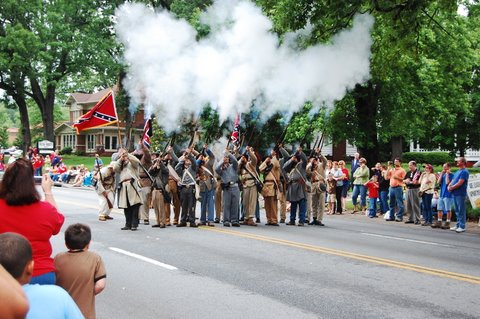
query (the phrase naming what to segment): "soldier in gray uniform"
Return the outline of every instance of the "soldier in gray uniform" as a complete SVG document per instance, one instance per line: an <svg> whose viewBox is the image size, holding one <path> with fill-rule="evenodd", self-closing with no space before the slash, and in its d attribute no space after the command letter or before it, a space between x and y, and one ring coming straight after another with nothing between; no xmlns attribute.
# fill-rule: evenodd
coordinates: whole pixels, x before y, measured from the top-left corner
<svg viewBox="0 0 480 319"><path fill-rule="evenodd" d="M234 226L235 227L241 227L238 221L239 215L239 210L240 190L238 184L238 163L233 154L225 150L223 160L217 164L215 170L221 179L221 186L223 191L222 195L223 199L223 225L226 227Z"/></svg>
<svg viewBox="0 0 480 319"><path fill-rule="evenodd" d="M197 167L195 159L192 154L192 149L187 149L179 160L179 163L176 165L175 170L181 179L179 182L180 191L181 213L181 221L177 225L177 227L183 227L187 226L187 220L190 224L190 227L198 227L195 222L195 207L196 203L195 192L195 188L197 171Z"/></svg>
<svg viewBox="0 0 480 319"><path fill-rule="evenodd" d="M295 225L297 208L299 208L299 221L298 226L304 226L306 210L306 173L307 157L303 152L301 147L299 147L294 155L284 164L284 168L288 175L288 181L286 199L291 203L290 222L286 225Z"/></svg>
<svg viewBox="0 0 480 319"><path fill-rule="evenodd" d="M99 214L99 220L102 221L113 219L110 215L111 210L113 207L115 187L115 177L114 166L115 162L111 162L107 167L104 167L99 170L99 175L97 184L95 188L97 193L99 196L100 205Z"/></svg>
<svg viewBox="0 0 480 319"><path fill-rule="evenodd" d="M169 209L169 205L165 205L166 201L166 197L170 195L168 193L165 197L166 192L166 185L168 185L169 171L168 169L160 157L158 157L153 163L148 172L153 179L152 188L152 202L156 218L157 223L151 227L165 228L166 224L166 208Z"/></svg>

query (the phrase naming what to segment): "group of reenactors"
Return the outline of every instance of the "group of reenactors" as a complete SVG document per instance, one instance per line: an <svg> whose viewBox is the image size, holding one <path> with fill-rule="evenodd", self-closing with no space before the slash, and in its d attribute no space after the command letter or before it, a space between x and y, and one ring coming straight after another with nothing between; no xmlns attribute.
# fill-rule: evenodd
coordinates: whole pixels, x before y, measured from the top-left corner
<svg viewBox="0 0 480 319"><path fill-rule="evenodd" d="M281 223L302 226L306 224L324 226L322 222L325 205L325 169L327 160L317 148L307 157L300 146L291 155L280 145L273 150L262 160L252 147L247 146L242 153L237 147L226 149L218 160L206 144L198 152L193 146L186 148L178 158L172 146L167 147L163 153L153 152L140 143L138 148L132 154L123 149L112 155L112 162L107 166L100 169L96 175L96 190L100 199L99 220L104 221L113 218L109 215L116 199L118 208L123 209L126 221L123 230L137 230L140 222L149 225L149 210L153 208L156 220L152 227L164 228L173 224L179 227L204 225L214 227L216 223L223 223L224 227L256 226L260 222L259 209L259 197L263 196L266 215L266 226L277 226ZM200 220L196 222L196 201L200 201ZM290 220L286 222L287 203L290 203Z"/></svg>

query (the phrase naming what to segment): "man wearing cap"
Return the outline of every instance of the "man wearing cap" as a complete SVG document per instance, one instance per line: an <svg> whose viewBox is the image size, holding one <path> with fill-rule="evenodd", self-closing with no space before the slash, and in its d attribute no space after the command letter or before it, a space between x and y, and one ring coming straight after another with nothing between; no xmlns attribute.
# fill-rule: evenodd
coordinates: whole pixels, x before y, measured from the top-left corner
<svg viewBox="0 0 480 319"><path fill-rule="evenodd" d="M256 184L260 182L256 169L257 162L257 158L254 152L252 147L247 146L245 153L241 156L238 162L240 179L243 187L242 194L242 201L244 212L245 220L243 223L244 225L253 226L257 225L254 220L256 207L257 203L258 195Z"/></svg>
<svg viewBox="0 0 480 319"><path fill-rule="evenodd" d="M216 180L214 174L214 169L215 157L211 150L209 149L207 144L204 144L202 151L197 157L197 168L200 191L201 201L201 210L200 225L207 225L213 227L214 225L214 195L216 187ZM208 211L208 217L207 214L207 209Z"/></svg>
<svg viewBox="0 0 480 319"><path fill-rule="evenodd" d="M195 221L195 208L196 202L195 193L196 189L195 188L197 172L197 165L194 157L192 153L192 148L188 148L179 159L179 161L175 168L175 170L180 178L179 184L180 192L181 214L181 221L177 225L177 227L186 227L188 221L190 226L195 228L198 227Z"/></svg>
<svg viewBox="0 0 480 319"><path fill-rule="evenodd" d="M415 161L408 162L409 170L406 174L404 180L405 184L407 188L406 195L406 210L409 214L408 219L405 223L410 224L420 224L420 195L419 197L420 180L421 172L417 169L417 165ZM395 221L401 221L402 217L400 215Z"/></svg>
<svg viewBox="0 0 480 319"><path fill-rule="evenodd" d="M179 160L171 146L168 146L165 154L163 157L163 161L169 171L168 186L167 190L170 194L173 206L174 216L173 225L177 225L180 217L180 197L178 185L180 178L176 172L174 168L178 164ZM170 204L166 203L165 211L166 215L166 225L169 226L170 224L170 219L171 211Z"/></svg>
<svg viewBox="0 0 480 319"><path fill-rule="evenodd" d="M288 182L286 199L291 202L290 221L287 225L295 225L297 207L299 211L299 221L298 226L304 226L305 221L306 207L306 173L307 157L303 152L301 147L298 147L296 153L284 164L284 168L288 175Z"/></svg>
<svg viewBox="0 0 480 319"><path fill-rule="evenodd" d="M280 180L281 170L279 161L277 157L276 151L273 150L270 155L264 161L259 167L259 171L263 173L264 179L264 185L262 190L262 194L264 198L267 221L266 225L273 226L279 226L278 221L278 215L277 211L278 209L278 205L277 194L281 191L280 184Z"/></svg>
<svg viewBox="0 0 480 319"><path fill-rule="evenodd" d="M234 226L239 228L240 224L238 223L239 215L239 210L240 190L238 184L238 163L235 157L227 150L225 150L223 160L218 163L215 168L216 173L221 177L221 186L223 191L222 195L223 203L223 225L226 227ZM236 146L234 150L236 152Z"/></svg>
<svg viewBox="0 0 480 319"><path fill-rule="evenodd" d="M307 176L310 180L312 184L311 193L310 192L311 199L309 205L313 216L313 220L308 225L314 225L325 226L322 224L325 206L325 191L321 188L321 184L326 185L325 167L327 163L327 159L322 153L321 155L320 149L317 149L315 155L307 166L306 168Z"/></svg>
<svg viewBox="0 0 480 319"><path fill-rule="evenodd" d="M145 225L149 225L149 215L151 200L151 193L152 181L147 172L152 164L151 155L149 150L140 140L137 150L132 154L140 160L139 173L141 189L142 203L139 209L140 219L143 219Z"/></svg>
<svg viewBox="0 0 480 319"><path fill-rule="evenodd" d="M448 187L454 176L451 172L451 166L448 162L443 165L443 169L440 173L437 180L440 188L440 193L437 208L437 221L435 221L431 227L434 228L450 229L451 215L452 215L451 210L453 203L453 197L451 193L448 189ZM443 224L443 216L446 211L446 220Z"/></svg>
<svg viewBox="0 0 480 319"><path fill-rule="evenodd" d="M160 157L159 157L154 160L152 165L149 170L149 174L153 177L152 190L152 206L153 206L156 218L156 224L152 225L152 227L157 228L165 228L166 224L166 211L170 212L170 203L166 200L167 192L166 187L168 184L169 171L165 164Z"/></svg>
<svg viewBox="0 0 480 319"><path fill-rule="evenodd" d="M457 224L449 229L458 233L465 232L466 228L466 208L467 188L469 177L469 173L466 167L466 161L464 157L460 157L457 161L457 166L459 169L454 175L452 180L447 189L452 193L454 201L456 217L457 217Z"/></svg>
<svg viewBox="0 0 480 319"><path fill-rule="evenodd" d="M99 171L98 178L96 186L96 191L99 196L100 207L99 212L99 220L102 221L113 219L110 215L111 211L113 207L115 188L115 177L114 166L116 162L112 161L107 167L102 167Z"/></svg>

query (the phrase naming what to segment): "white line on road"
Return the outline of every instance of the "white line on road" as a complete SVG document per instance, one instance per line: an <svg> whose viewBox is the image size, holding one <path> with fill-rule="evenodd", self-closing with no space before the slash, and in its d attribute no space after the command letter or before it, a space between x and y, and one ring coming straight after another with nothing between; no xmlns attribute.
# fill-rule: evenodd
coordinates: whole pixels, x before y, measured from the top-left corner
<svg viewBox="0 0 480 319"><path fill-rule="evenodd" d="M412 242L431 245L437 246L448 247L455 247L451 245L450 245L424 241L409 239L397 237L383 235L368 233L361 233L361 234L369 236L378 237L382 238L398 240Z"/></svg>
<svg viewBox="0 0 480 319"><path fill-rule="evenodd" d="M150 263L164 268L170 270L178 270L178 268L171 265L166 264L150 258L140 255L121 249L114 247L109 247L109 249L122 254Z"/></svg>

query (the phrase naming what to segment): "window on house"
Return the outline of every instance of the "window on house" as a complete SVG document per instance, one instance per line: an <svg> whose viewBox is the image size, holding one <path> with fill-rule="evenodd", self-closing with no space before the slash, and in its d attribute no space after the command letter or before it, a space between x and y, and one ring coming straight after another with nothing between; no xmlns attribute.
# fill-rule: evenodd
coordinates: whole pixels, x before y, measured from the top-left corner
<svg viewBox="0 0 480 319"><path fill-rule="evenodd" d="M111 150L109 151L115 150L117 149L118 139L118 137L116 136L105 136L104 139L104 144L105 150Z"/></svg>
<svg viewBox="0 0 480 319"><path fill-rule="evenodd" d="M70 134L72 135L63 135L62 138L62 148L69 147L70 147L73 149L75 149L76 143L76 135Z"/></svg>
<svg viewBox="0 0 480 319"><path fill-rule="evenodd" d="M94 135L87 135L87 151L95 151L96 147L95 138L97 137Z"/></svg>

